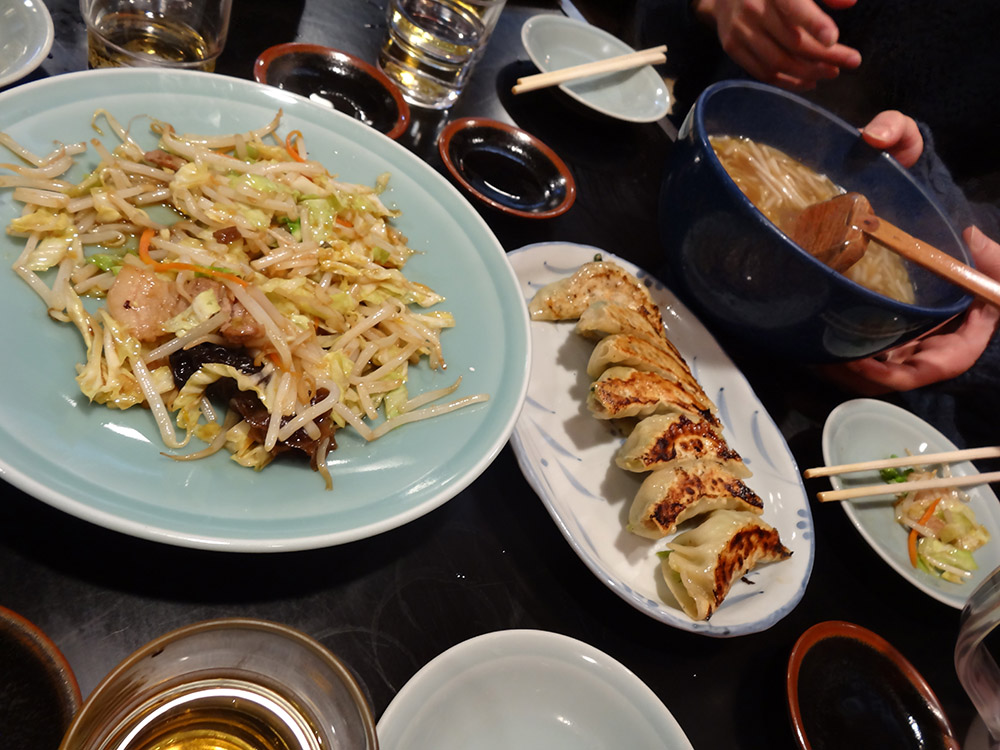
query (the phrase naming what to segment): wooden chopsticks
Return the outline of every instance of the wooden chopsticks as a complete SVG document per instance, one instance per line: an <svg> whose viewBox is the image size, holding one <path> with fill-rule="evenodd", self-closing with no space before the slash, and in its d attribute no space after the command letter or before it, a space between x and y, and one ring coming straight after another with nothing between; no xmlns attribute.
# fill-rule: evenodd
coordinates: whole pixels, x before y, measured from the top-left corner
<svg viewBox="0 0 1000 750"><path fill-rule="evenodd" d="M662 63L666 60L666 44L655 47L601 60L519 78L511 93L517 94L552 86L581 78Z"/></svg>
<svg viewBox="0 0 1000 750"><path fill-rule="evenodd" d="M942 477L898 483L881 483L877 485L870 485L854 487L840 490L834 490L818 492L817 497L820 502L838 501L882 495L895 495L922 490L970 486L984 484L1000 480L1000 471L988 473L962 476Z"/></svg>
<svg viewBox="0 0 1000 750"><path fill-rule="evenodd" d="M1000 457L1000 446L987 447L950 451L932 454L925 454L905 456L847 464L809 468L802 473L805 478L829 476L845 473L922 465L952 463L961 461Z"/></svg>
<svg viewBox="0 0 1000 750"><path fill-rule="evenodd" d="M1000 457L1000 445L930 454L923 454L806 469L803 473L804 478L810 478L881 469L951 463L969 460ZM821 502L835 501L882 495L894 495L919 490L970 486L1000 481L1000 471L983 474L934 478L898 483L884 483L816 493Z"/></svg>

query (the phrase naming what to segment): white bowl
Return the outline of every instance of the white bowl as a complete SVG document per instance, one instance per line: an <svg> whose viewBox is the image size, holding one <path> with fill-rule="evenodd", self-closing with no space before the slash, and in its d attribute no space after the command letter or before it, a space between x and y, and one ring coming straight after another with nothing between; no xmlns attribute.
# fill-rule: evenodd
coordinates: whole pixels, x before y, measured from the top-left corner
<svg viewBox="0 0 1000 750"><path fill-rule="evenodd" d="M555 750L574 748L627 748L631 750L691 750L692 746L671 714L650 688L616 660L588 644L555 633L533 630L505 630L482 635L454 646L427 664L403 687L381 717L377 729L381 750Z"/></svg>

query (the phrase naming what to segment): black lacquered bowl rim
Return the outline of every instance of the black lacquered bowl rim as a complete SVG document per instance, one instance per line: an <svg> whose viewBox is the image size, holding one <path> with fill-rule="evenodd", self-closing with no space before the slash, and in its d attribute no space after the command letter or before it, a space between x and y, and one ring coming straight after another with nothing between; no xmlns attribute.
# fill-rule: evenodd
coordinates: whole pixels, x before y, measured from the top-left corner
<svg viewBox="0 0 1000 750"><path fill-rule="evenodd" d="M316 44L291 42L272 46L263 51L257 58L254 65L254 78L258 83L269 84L267 73L272 63L279 58L292 54L308 54L332 58L343 63L347 63L366 74L393 98L397 111L397 116L393 127L383 134L394 140L399 138L408 128L411 116L410 109L397 86L378 68L351 54L334 48Z"/></svg>
<svg viewBox="0 0 1000 750"><path fill-rule="evenodd" d="M454 119L445 126L438 138L438 150L443 163L453 178L467 191L483 202L505 213L525 218L539 219L557 217L570 209L576 198L576 184L571 172L563 160L545 143L530 133L507 123L488 118L471 116ZM451 144L454 136L463 131L474 128L489 130L498 130L508 135L513 135L525 141L548 161L563 179L566 187L564 199L556 206L549 209L538 211L528 211L500 202L477 189L466 177L460 166L453 158Z"/></svg>

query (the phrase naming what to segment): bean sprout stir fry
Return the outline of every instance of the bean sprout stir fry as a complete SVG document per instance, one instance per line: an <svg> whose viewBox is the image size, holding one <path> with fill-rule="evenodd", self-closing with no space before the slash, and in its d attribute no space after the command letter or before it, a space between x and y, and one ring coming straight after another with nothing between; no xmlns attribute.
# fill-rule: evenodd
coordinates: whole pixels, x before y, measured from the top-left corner
<svg viewBox="0 0 1000 750"><path fill-rule="evenodd" d="M380 200L389 175L378 176L374 187L339 182L322 164L306 156L303 136L295 130L282 140L277 135L282 112L260 129L228 136L179 135L169 123L150 119L150 129L160 138L156 150L145 150L108 111L95 112L92 127L106 126L119 141L111 150L95 137L89 141L101 162L77 184L65 178L88 143L61 145L47 156L37 156L1 132L0 143L23 163L4 164L0 181L24 207L6 231L27 241L13 269L44 300L51 318L75 325L86 348L86 362L76 365L79 388L91 401L120 410L140 404L151 410L166 447L180 450L196 435L209 446L174 458L188 461L228 449L237 463L260 470L285 449L303 450L331 488L325 457L335 446L334 431L349 425L369 441L398 426L488 399L486 393L434 404L458 388L461 378L450 386L409 397L407 368L425 358L431 369L446 368L439 334L454 323L451 313L427 309L444 299L430 288L405 277L402 270L413 251L391 221L399 215ZM89 313L81 297L103 297L103 305ZM217 404L226 404L226 415L217 414Z"/></svg>

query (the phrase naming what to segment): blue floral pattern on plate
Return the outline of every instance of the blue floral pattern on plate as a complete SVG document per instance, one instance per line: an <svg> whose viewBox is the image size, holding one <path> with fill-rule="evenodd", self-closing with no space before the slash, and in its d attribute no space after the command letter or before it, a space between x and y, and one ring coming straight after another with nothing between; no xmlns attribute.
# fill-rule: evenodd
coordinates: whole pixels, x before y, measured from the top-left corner
<svg viewBox="0 0 1000 750"><path fill-rule="evenodd" d="M661 579L657 554L667 540L652 541L627 532L624 523L634 495L644 476L619 469L612 460L622 440L607 423L590 416L584 402L590 382L585 370L593 344L574 333L574 322L531 322L532 370L525 404L511 439L519 465L568 542L591 572L631 606L673 627L717 637L731 637L766 630L791 611L804 594L814 559L814 535L811 513L798 468L780 432L741 373L694 315L661 282L632 264L598 248L568 243L542 243L521 248L509 254L527 303L539 288L571 273L598 254L623 266L647 285L662 313L671 340L678 346L709 396L716 402L729 444L738 451L755 474L747 482L765 501L764 519L777 528L793 555L788 561L760 567L734 586L729 596L708 622L695 621L683 613Z"/></svg>

